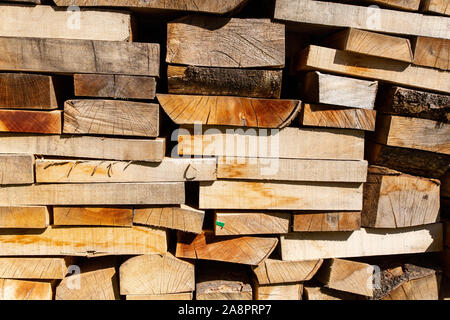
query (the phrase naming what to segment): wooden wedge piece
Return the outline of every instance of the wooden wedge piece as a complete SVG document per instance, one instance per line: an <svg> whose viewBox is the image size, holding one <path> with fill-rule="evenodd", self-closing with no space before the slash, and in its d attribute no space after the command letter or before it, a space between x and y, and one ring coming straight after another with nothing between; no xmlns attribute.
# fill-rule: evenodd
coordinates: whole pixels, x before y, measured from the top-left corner
<svg viewBox="0 0 450 320"><path fill-rule="evenodd" d="M91 160L36 160L36 181L39 183L77 183L82 182L86 183L109 182L173 182L196 181L212 181L216 180L216 159L207 158L197 159L170 158L166 157L159 163L141 162L117 161Z"/></svg>
<svg viewBox="0 0 450 320"><path fill-rule="evenodd" d="M49 224L49 215L48 208L44 206L29 206L17 207L9 206L7 207L0 207L0 228L11 229L17 228L36 229L45 229Z"/></svg>
<svg viewBox="0 0 450 320"><path fill-rule="evenodd" d="M364 187L363 196L364 194L363 209L361 215L361 222L363 227L378 228L399 228L434 223L439 221L440 184L438 180L418 177L409 175L387 168L375 166L369 166L368 180Z"/></svg>
<svg viewBox="0 0 450 320"><path fill-rule="evenodd" d="M435 274L420 278L414 279L404 283L397 288L391 291L388 295L383 298L383 300L439 300L440 277Z"/></svg>
<svg viewBox="0 0 450 320"><path fill-rule="evenodd" d="M134 295L139 294L152 295L169 294L195 291L194 266L192 263L181 260L176 258L169 253L162 255L158 254L137 256L126 260L120 267L120 295Z"/></svg>
<svg viewBox="0 0 450 320"><path fill-rule="evenodd" d="M108 100L69 100L64 103L64 124L63 133L68 134L106 135L123 136L156 137L159 135L159 106L155 104L128 101Z"/></svg>
<svg viewBox="0 0 450 320"><path fill-rule="evenodd" d="M62 128L62 120L61 111L35 111L13 110L4 110L0 109L0 132L34 133L49 134L61 134Z"/></svg>
<svg viewBox="0 0 450 320"><path fill-rule="evenodd" d="M107 74L140 75L145 76L159 76L159 44L131 42L61 39L47 39L12 37L0 37L0 49L2 53L2 59L0 59L0 70L60 73L84 73ZM46 50L42 50L45 46Z"/></svg>
<svg viewBox="0 0 450 320"><path fill-rule="evenodd" d="M202 182L200 186L199 206L203 209L238 209L261 210L362 210L362 183L330 183L308 182L260 182L229 180L219 180L211 183Z"/></svg>
<svg viewBox="0 0 450 320"><path fill-rule="evenodd" d="M302 300L303 287L303 283L276 284L264 284L266 285L259 284L257 280L254 281L255 300Z"/></svg>
<svg viewBox="0 0 450 320"><path fill-rule="evenodd" d="M417 37L417 38L414 44L415 45L414 56L414 64L424 66L450 71L450 40L446 39L440 39L425 37ZM450 16L450 9L449 14Z"/></svg>
<svg viewBox="0 0 450 320"><path fill-rule="evenodd" d="M133 224L133 211L131 208L107 207L65 207L53 206L53 225L58 226L104 226L127 227L131 227Z"/></svg>
<svg viewBox="0 0 450 320"><path fill-rule="evenodd" d="M278 242L277 238L250 237L246 236L236 237L215 237L212 231L206 231L199 235L178 232L176 254L178 258L198 259L211 260L252 265L257 265L269 256L275 248Z"/></svg>
<svg viewBox="0 0 450 320"><path fill-rule="evenodd" d="M285 63L285 29L284 25L272 22L268 19L255 19L223 18L203 16L187 16L167 24L167 49L166 62L170 63L200 66L253 68L257 67L274 68L283 68Z"/></svg>
<svg viewBox="0 0 450 320"><path fill-rule="evenodd" d="M193 66L181 66L169 65L167 70L168 82L168 92L172 94L216 95L225 96L233 96L263 98L280 98L282 79L282 70L243 69L241 68L216 68Z"/></svg>
<svg viewBox="0 0 450 320"><path fill-rule="evenodd" d="M154 77L117 75L113 74L109 75L93 74L74 74L74 84L75 96L92 97L118 98L123 99L154 99L156 91L156 81Z"/></svg>
<svg viewBox="0 0 450 320"><path fill-rule="evenodd" d="M363 300L364 298L363 296L340 291L324 287L305 285L303 291L305 300L322 300L320 301L327 300Z"/></svg>
<svg viewBox="0 0 450 320"><path fill-rule="evenodd" d="M4 133L0 135L0 153L34 154L52 156L120 160L157 162L161 162L164 157L165 151L165 138L157 138L153 140L109 138L90 136L54 135L24 135L18 134Z"/></svg>
<svg viewBox="0 0 450 320"><path fill-rule="evenodd" d="M0 257L0 278L7 279L41 279L39 280L63 279L66 275L70 267L75 260L71 257Z"/></svg>
<svg viewBox="0 0 450 320"><path fill-rule="evenodd" d="M0 154L0 185L28 184L32 184L34 181L34 158L32 155L20 154L12 154L7 153L3 154Z"/></svg>
<svg viewBox="0 0 450 320"><path fill-rule="evenodd" d="M202 123L202 125L235 126L266 128L282 128L290 124L300 110L301 106L301 102L297 100L279 100L216 96L176 95L157 94L157 97L163 109L174 122L181 125Z"/></svg>
<svg viewBox="0 0 450 320"><path fill-rule="evenodd" d="M112 227L60 227L54 228L50 226L41 233L30 230L24 230L20 232L14 231L0 230L0 249L3 256L84 256L107 255L134 255L158 253L163 253L167 251L167 236L165 230L148 227L118 228Z"/></svg>
<svg viewBox="0 0 450 320"><path fill-rule="evenodd" d="M215 212L215 236L234 235L246 235L269 234L279 234L288 233L291 214L285 212L261 211L263 212L243 211L221 211L219 210Z"/></svg>
<svg viewBox="0 0 450 320"><path fill-rule="evenodd" d="M300 213L296 212L293 215L293 227L292 231L296 232L341 231L350 231L359 230L361 226L361 211L325 211L313 212L305 211Z"/></svg>
<svg viewBox="0 0 450 320"><path fill-rule="evenodd" d="M323 261L322 259L306 261L287 261L271 259L267 259L257 266L252 268L257 280L260 285L271 284L278 284L308 281L313 277L319 269Z"/></svg>
<svg viewBox="0 0 450 320"><path fill-rule="evenodd" d="M51 282L47 281L32 281L28 280L6 279L0 279L0 300L52 300L53 294L52 286Z"/></svg>
<svg viewBox="0 0 450 320"><path fill-rule="evenodd" d="M436 223L423 226L394 229L368 229L362 228L356 231L350 232L311 232L293 233L286 235L281 235L281 252L283 260L312 260L316 259L369 256L413 253L434 252L442 250L443 241L442 224Z"/></svg>
<svg viewBox="0 0 450 320"><path fill-rule="evenodd" d="M180 205L180 207L147 207L134 209L133 223L139 225L145 225L161 227L199 234L202 233L202 228L205 215L205 211L197 210L185 205Z"/></svg>

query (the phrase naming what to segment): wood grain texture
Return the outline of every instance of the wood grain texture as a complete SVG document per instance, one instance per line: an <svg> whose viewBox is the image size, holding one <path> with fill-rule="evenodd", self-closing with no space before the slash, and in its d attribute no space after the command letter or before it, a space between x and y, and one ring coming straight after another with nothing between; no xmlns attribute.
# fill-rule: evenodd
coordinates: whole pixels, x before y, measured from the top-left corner
<svg viewBox="0 0 450 320"><path fill-rule="evenodd" d="M60 73L70 73L121 74L127 75L159 76L159 44L130 42L63 39L22 38L16 37L0 37L0 48L2 55L0 62L0 70Z"/></svg>
<svg viewBox="0 0 450 320"><path fill-rule="evenodd" d="M198 276L196 280L196 300L252 300L253 296L251 283L248 276L248 272L245 266L233 264L221 264L208 261L198 265Z"/></svg>
<svg viewBox="0 0 450 320"><path fill-rule="evenodd" d="M217 178L221 179L254 180L289 181L343 182L365 182L367 177L367 162L363 160L361 161L330 160L298 159L280 159L258 158L230 157L219 157L217 165Z"/></svg>
<svg viewBox="0 0 450 320"><path fill-rule="evenodd" d="M374 109L378 86L378 81L371 81L339 76L314 71L312 72L307 72L302 81L301 92L303 99L307 102L324 104L357 108L366 109Z"/></svg>
<svg viewBox="0 0 450 320"><path fill-rule="evenodd" d="M373 138L376 142L390 146L415 149L450 155L450 124L437 122L432 120L388 115L379 115L377 118L376 131Z"/></svg>
<svg viewBox="0 0 450 320"><path fill-rule="evenodd" d="M81 273L68 276L61 281L56 288L55 300L119 300L119 282L114 258L107 257L105 258L95 259L87 261L80 266Z"/></svg>
<svg viewBox="0 0 450 320"><path fill-rule="evenodd" d="M215 223L214 228L216 236L235 235L246 235L269 234L279 234L288 233L291 214L284 212L249 212L241 211L243 212L215 211ZM224 224L223 228L217 224L218 222Z"/></svg>
<svg viewBox="0 0 450 320"><path fill-rule="evenodd" d="M42 280L63 279L67 273L69 266L74 262L74 258L66 257L0 257L0 278L7 279L38 279Z"/></svg>
<svg viewBox="0 0 450 320"><path fill-rule="evenodd" d="M131 22L131 14L124 12L115 12L88 10L81 10L75 13L71 10L57 9L53 7L45 5L32 6L22 5L0 4L0 36L17 37L54 38L96 40L121 41L127 41L132 39Z"/></svg>
<svg viewBox="0 0 450 320"><path fill-rule="evenodd" d="M427 16L416 13L385 9L371 8L361 6L310 0L277 0L275 8L274 19L306 24L322 25L332 27L350 27L385 33L408 35L415 35L432 37L450 39L450 32L448 28L448 19L440 17ZM324 12L328 14L319 14Z"/></svg>
<svg viewBox="0 0 450 320"><path fill-rule="evenodd" d="M256 281L254 281L255 300L302 300L303 284L299 283L281 284L275 284L261 285Z"/></svg>
<svg viewBox="0 0 450 320"><path fill-rule="evenodd" d="M377 110L383 113L411 117L433 120L441 122L450 123L450 95L438 94L399 87L384 87L380 92L380 98L377 102Z"/></svg>
<svg viewBox="0 0 450 320"><path fill-rule="evenodd" d="M214 1L206 0L191 0L187 1L181 0L173 0L169 1L165 0L91 0L54 0L55 4L59 6L65 6L74 5L90 7L117 7L140 8L171 10L182 11L201 12L217 14L223 14L231 12L244 5L248 0L218 0Z"/></svg>
<svg viewBox="0 0 450 320"><path fill-rule="evenodd" d="M52 286L50 282L46 281L32 281L28 280L6 279L0 279L0 300L52 300L53 294Z"/></svg>
<svg viewBox="0 0 450 320"><path fill-rule="evenodd" d="M325 39L323 43L328 47L355 53L384 58L401 61L409 63L413 63L413 55L409 39L391 36L368 31L361 30L353 28L351 28L338 32Z"/></svg>
<svg viewBox="0 0 450 320"><path fill-rule="evenodd" d="M34 181L34 158L32 155L18 154L14 154L0 154L0 186L8 185L21 184L32 184Z"/></svg>
<svg viewBox="0 0 450 320"><path fill-rule="evenodd" d="M374 166L369 166L368 180L365 184L363 194L364 199L363 204L363 209L361 214L362 222L362 226L374 228L393 228L406 227L434 223L439 221L440 194L440 184L438 180L418 177L409 175L387 168Z"/></svg>
<svg viewBox="0 0 450 320"><path fill-rule="evenodd" d="M269 256L275 248L278 242L277 238L250 237L246 236L236 237L215 237L211 231L206 231L199 235L178 232L176 251L176 256L180 258L196 259L211 260L252 265L257 265Z"/></svg>
<svg viewBox="0 0 450 320"><path fill-rule="evenodd" d="M184 125L189 124L200 123L203 125L236 126L266 128L283 128L290 124L297 115L301 107L301 102L297 100L284 100L262 99L235 97L213 96L179 95L175 95L157 94L157 98L167 115L177 124Z"/></svg>
<svg viewBox="0 0 450 320"><path fill-rule="evenodd" d="M310 182L260 182L229 180L219 180L211 183L207 182L201 182L200 186L199 205L200 209L239 209L262 210L362 210L362 183L332 183Z"/></svg>
<svg viewBox="0 0 450 320"><path fill-rule="evenodd" d="M360 130L371 131L375 131L376 114L376 110L371 110L356 108L337 107L337 106L322 105L303 103L303 111L300 117L300 125L309 126L333 128L343 128Z"/></svg>
<svg viewBox="0 0 450 320"><path fill-rule="evenodd" d="M440 39L424 37L417 37L415 42L414 59L414 64L424 66L450 71L450 40L446 39ZM450 9L449 12L450 15Z"/></svg>
<svg viewBox="0 0 450 320"><path fill-rule="evenodd" d="M39 229L45 229L49 224L49 212L47 207L43 206L25 206L21 207L9 206L7 207L0 207L0 228L12 229L16 228Z"/></svg>
<svg viewBox="0 0 450 320"><path fill-rule="evenodd" d="M363 160L364 148L364 132L346 129L302 128L287 127L278 131L262 129L257 130L252 128L246 130L233 128L228 129L208 128L203 127L203 131L197 132L193 130L183 129L178 136L178 154L183 155L192 155L238 157L250 157L273 158L304 159L345 160Z"/></svg>
<svg viewBox="0 0 450 320"><path fill-rule="evenodd" d="M12 186L0 188L0 205L6 206L17 205L103 205L106 204L110 205L124 205L139 204L143 205L162 204L177 204L184 203L184 183L175 183L167 182L165 183L123 183L73 184L38 184L26 186Z"/></svg>
<svg viewBox="0 0 450 320"><path fill-rule="evenodd" d="M393 229L368 229L362 228L356 231L350 232L313 232L293 233L286 235L281 235L281 252L283 260L312 260L316 259L354 257L384 255L418 253L442 251L443 239L442 224L436 223L428 225L416 227Z"/></svg>
<svg viewBox="0 0 450 320"><path fill-rule="evenodd" d="M140 208L134 209L133 224L146 225L166 228L199 234L202 233L202 228L205 215L205 211L198 210L182 204L180 207L162 207Z"/></svg>
<svg viewBox="0 0 450 320"><path fill-rule="evenodd" d="M55 80L53 77L45 75L18 73L0 73L0 109L6 108L23 109L43 109L41 110L57 109L58 105L55 87Z"/></svg>
<svg viewBox="0 0 450 320"><path fill-rule="evenodd" d="M347 231L359 230L361 226L361 211L342 211L320 212L309 213L305 211L305 212L293 214L293 232L302 232Z"/></svg>
<svg viewBox="0 0 450 320"><path fill-rule="evenodd" d="M239 68L216 68L192 66L181 66L169 65L167 69L168 83L168 92L172 94L216 95L225 96L235 96L261 98L280 98L282 82L282 70L243 69Z"/></svg>
<svg viewBox="0 0 450 320"><path fill-rule="evenodd" d="M53 206L53 225L60 226L104 226L127 227L131 227L133 224L133 210L129 208L99 207L63 207Z"/></svg>
<svg viewBox="0 0 450 320"><path fill-rule="evenodd" d="M331 259L326 261L317 276L318 280L328 287L337 290L372 297L373 293L374 285L373 286L374 278L373 280L374 267L369 264L341 259Z"/></svg>
<svg viewBox="0 0 450 320"><path fill-rule="evenodd" d="M363 296L340 291L324 287L316 287L308 285L304 285L304 296L305 300L322 300L320 301L329 300L362 300Z"/></svg>
<svg viewBox="0 0 450 320"><path fill-rule="evenodd" d="M0 109L0 132L36 133L49 134L61 134L62 128L62 120L61 111L35 111L13 110L4 110Z"/></svg>
<svg viewBox="0 0 450 320"><path fill-rule="evenodd" d="M404 172L409 174L433 178L440 178L450 167L450 156L442 154L414 149L389 146L372 142L368 139L367 148L368 151L367 156L371 164L387 167Z"/></svg>
<svg viewBox="0 0 450 320"><path fill-rule="evenodd" d="M323 261L322 259L306 261L287 261L271 259L267 259L257 266L252 268L257 280L260 285L269 284L278 284L307 281L312 279L312 278L317 272L321 266Z"/></svg>
<svg viewBox="0 0 450 320"><path fill-rule="evenodd" d="M69 100L64 103L64 123L63 132L67 134L113 135L122 136L157 137L159 134L159 106L155 104L127 101L107 100Z"/></svg>
<svg viewBox="0 0 450 320"><path fill-rule="evenodd" d="M154 99L156 91L156 81L154 77L117 75L85 74L74 74L74 86L75 96L93 97L117 98L122 99Z"/></svg>
<svg viewBox="0 0 450 320"><path fill-rule="evenodd" d="M395 9L411 11L418 11L421 1L422 0L365 0L364 3L371 4L379 5L383 7L393 8ZM343 0L346 2L353 3L353 2L358 4L358 0Z"/></svg>
<svg viewBox="0 0 450 320"><path fill-rule="evenodd" d="M156 295L126 295L126 300L161 300L165 301L169 300L193 300L193 292L187 292L183 293L166 294Z"/></svg>
<svg viewBox="0 0 450 320"><path fill-rule="evenodd" d="M436 13L444 15L450 16L450 7L447 1L445 0L424 0L423 4L423 8L422 10L426 12Z"/></svg>
<svg viewBox="0 0 450 320"><path fill-rule="evenodd" d="M311 45L302 51L299 57L296 71L308 71L312 69L317 69L324 72L329 72L387 82L394 84L419 88L426 90L437 91L446 93L450 93L450 73L428 68L416 66L397 61L380 58L361 55L344 51Z"/></svg>
<svg viewBox="0 0 450 320"><path fill-rule="evenodd" d="M12 233L4 230L0 230L0 249L3 256L84 256L107 255L134 255L158 253L165 253L167 250L167 236L165 230L148 227L119 228L111 227L82 227L68 228L62 227L54 228L50 226L41 233L30 230L16 231Z"/></svg>
<svg viewBox="0 0 450 320"><path fill-rule="evenodd" d="M84 136L58 135L25 135L5 133L0 134L0 153L7 153L30 154L66 157L73 157L101 159L139 161L160 162L164 158L165 150L165 139L159 138L152 140L109 138Z"/></svg>
<svg viewBox="0 0 450 320"><path fill-rule="evenodd" d="M36 181L39 183L78 183L83 182L87 183L108 182L173 182L196 181L211 181L216 180L216 159L206 158L199 159L179 158L172 158L164 157L161 162L154 163L150 162L109 161L99 160L52 160L50 159L36 160Z"/></svg>
<svg viewBox="0 0 450 320"><path fill-rule="evenodd" d="M440 277L435 274L418 279L414 279L404 283L399 287L390 292L383 300L439 300Z"/></svg>
<svg viewBox="0 0 450 320"><path fill-rule="evenodd" d="M194 267L192 263L178 259L169 253L162 255L158 254L137 256L126 260L120 267L120 295L127 295L146 294L150 295L171 294L175 293L190 292L195 290Z"/></svg>
<svg viewBox="0 0 450 320"><path fill-rule="evenodd" d="M167 30L167 48L166 63L216 67L233 67L252 68L256 67L275 68L283 68L285 63L285 29L284 25L272 22L268 19L251 19L223 18L203 16L188 16L168 23Z"/></svg>

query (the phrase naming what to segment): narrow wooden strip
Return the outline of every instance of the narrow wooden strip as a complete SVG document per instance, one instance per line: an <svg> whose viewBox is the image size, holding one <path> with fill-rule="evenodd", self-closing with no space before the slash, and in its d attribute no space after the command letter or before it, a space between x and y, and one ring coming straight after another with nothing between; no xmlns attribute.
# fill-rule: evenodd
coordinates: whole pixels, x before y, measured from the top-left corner
<svg viewBox="0 0 450 320"><path fill-rule="evenodd" d="M246 235L269 234L279 234L288 233L291 214L290 213L270 212L271 211L263 212L239 212L217 211L215 213L215 224L214 228L216 236L235 235Z"/></svg>
<svg viewBox="0 0 450 320"><path fill-rule="evenodd" d="M413 62L413 55L409 39L391 36L368 31L361 30L353 28L350 28L336 33L324 40L324 44L328 47L355 53L378 57L385 58L411 63Z"/></svg>
<svg viewBox="0 0 450 320"><path fill-rule="evenodd" d="M176 258L169 253L162 255L157 254L149 255L144 255L131 258L124 262L120 267L120 294L123 295L155 295L188 292L194 291L195 287L194 268L193 264Z"/></svg>
<svg viewBox="0 0 450 320"><path fill-rule="evenodd" d="M254 281L255 300L302 300L303 284L299 283L281 284L274 284L262 285L257 282L259 281Z"/></svg>
<svg viewBox="0 0 450 320"><path fill-rule="evenodd" d="M76 13L71 10L59 10L47 5L30 6L22 5L0 4L0 36L17 37L56 38L75 39L98 40L121 41L127 41L132 39L131 20L131 14L124 12L116 12L85 10L80 10Z"/></svg>
<svg viewBox="0 0 450 320"><path fill-rule="evenodd" d="M199 234L203 231L202 230L205 215L205 211L198 210L182 204L180 207L162 207L140 208L134 209L133 224L161 227Z"/></svg>
<svg viewBox="0 0 450 320"><path fill-rule="evenodd" d="M130 101L106 100L92 100L85 99L81 100L69 100L64 103L64 123L63 132L67 134L79 134L102 135L152 137L157 137L159 134L159 106L156 104L145 103Z"/></svg>
<svg viewBox="0 0 450 320"><path fill-rule="evenodd" d="M49 224L49 213L47 207L43 206L30 206L16 207L11 206L7 207L0 207L0 228L18 228L41 229L45 229Z"/></svg>
<svg viewBox="0 0 450 320"><path fill-rule="evenodd" d="M380 91L379 97L380 98L377 103L377 111L384 113L403 116L427 119L441 122L450 123L450 96L448 95L438 94L399 87L383 87Z"/></svg>
<svg viewBox="0 0 450 320"><path fill-rule="evenodd" d="M202 125L235 126L266 128L282 128L288 125L296 116L300 110L302 103L298 100L284 100L262 99L235 97L213 96L181 95L156 94L163 109L174 122L181 125L202 123Z"/></svg>
<svg viewBox="0 0 450 320"><path fill-rule="evenodd" d="M167 251L167 236L165 230L148 227L119 228L109 227L84 227L66 228L62 227L54 228L50 226L41 233L35 233L35 231L27 230L11 233L4 230L0 230L0 250L3 256L84 256L107 255L134 255L158 253L163 253Z"/></svg>
<svg viewBox="0 0 450 320"><path fill-rule="evenodd" d="M302 128L287 127L280 130L270 130L262 129L256 130L252 128L246 130L233 128L228 129L204 128L200 132L184 129L180 130L178 137L178 154L183 155L192 155L238 157L250 157L273 158L346 160L363 160L364 150L364 133L360 131L344 129Z"/></svg>
<svg viewBox="0 0 450 320"><path fill-rule="evenodd" d="M336 161L330 160L286 159L253 158L233 157L219 157L217 165L217 175L218 179L257 180L288 181L344 182L365 182L367 177L367 162L363 160L361 161L348 161L342 160Z"/></svg>
<svg viewBox="0 0 450 320"><path fill-rule="evenodd" d="M363 130L370 131L374 131L375 129L376 111L356 108L337 107L335 106L310 104L304 103L302 116L300 118L300 124L306 126L311 126L333 128L342 128Z"/></svg>
<svg viewBox="0 0 450 320"><path fill-rule="evenodd" d="M363 296L340 291L323 287L316 287L308 285L304 287L304 294L305 300L318 300L322 301L327 300L365 300Z"/></svg>
<svg viewBox="0 0 450 320"><path fill-rule="evenodd" d="M198 159L170 158L166 157L159 163L121 161L85 160L36 160L36 181L39 183L81 183L114 182L173 182L196 181L211 181L216 180L216 159L206 158Z"/></svg>
<svg viewBox="0 0 450 320"><path fill-rule="evenodd" d="M302 80L301 87L301 93L303 98L307 102L349 107L365 109L374 109L378 86L378 82L351 78L322 73L317 71L312 71L305 74Z"/></svg>
<svg viewBox="0 0 450 320"><path fill-rule="evenodd" d="M364 0L364 3L378 5L396 9L412 11L418 11L421 1L422 0ZM345 0L343 1L352 3L354 2L358 4L359 0Z"/></svg>
<svg viewBox="0 0 450 320"><path fill-rule="evenodd" d="M34 109L58 109L58 103L56 97L55 82L55 78L50 76L34 74L14 73L0 73L0 108Z"/></svg>
<svg viewBox="0 0 450 320"><path fill-rule="evenodd" d="M236 237L217 237L213 236L212 231L206 231L199 235L195 235L187 233L178 232L176 252L176 256L180 258L197 259L211 260L252 265L257 265L267 258L275 248L278 242L277 238L250 237L246 236Z"/></svg>
<svg viewBox="0 0 450 320"><path fill-rule="evenodd" d="M212 183L201 183L200 187L199 206L203 209L240 209L263 210L362 210L362 183L327 183L305 182L255 182L231 180L229 181L219 180Z"/></svg>
<svg viewBox="0 0 450 320"><path fill-rule="evenodd" d="M27 186L12 186L0 188L0 205L8 206L15 205L103 205L106 204L110 205L122 205L139 204L143 205L162 204L177 204L184 203L184 183L175 183L167 182L165 183L116 183L80 184L38 184Z"/></svg>
<svg viewBox="0 0 450 320"><path fill-rule="evenodd" d="M440 188L440 184L438 180L424 178L408 175L391 169L374 166L369 166L368 180L364 187L363 197L364 195L363 209L361 214L362 218L362 224L365 227L378 228L393 228L406 227L434 223L439 221Z"/></svg>
<svg viewBox="0 0 450 320"><path fill-rule="evenodd" d="M155 98L156 88L156 81L154 77L117 75L85 74L74 74L74 84L75 96L92 97L118 98L123 99L146 99L150 100Z"/></svg>
<svg viewBox="0 0 450 320"><path fill-rule="evenodd" d="M127 227L131 227L133 224L133 210L129 208L99 207L61 207L55 206L53 209L53 225L60 226L104 226Z"/></svg>
<svg viewBox="0 0 450 320"><path fill-rule="evenodd" d="M350 27L386 33L409 35L415 35L432 37L450 39L450 32L447 27L449 19L445 18L423 15L415 13L361 6L310 0L276 0L274 18L279 20L333 27ZM325 12L329 14L318 14Z"/></svg>
<svg viewBox="0 0 450 320"><path fill-rule="evenodd" d="M280 98L282 81L282 70L269 70L253 69L231 68L216 68L192 66L181 66L169 65L167 70L168 82L168 92L172 94L185 94L235 96L261 98Z"/></svg>
<svg viewBox="0 0 450 320"><path fill-rule="evenodd" d="M414 64L424 66L450 71L450 40L446 39L440 39L424 37L417 37L415 42L414 59ZM450 8L449 10L449 16L450 14Z"/></svg>
<svg viewBox="0 0 450 320"><path fill-rule="evenodd" d="M108 138L84 136L56 135L22 135L5 133L7 134L0 134L0 153L8 153L31 154L66 157L72 157L106 159L119 160L159 162L164 158L165 150L165 139L159 138L152 140L125 139L115 138Z"/></svg>
<svg viewBox="0 0 450 320"><path fill-rule="evenodd" d="M63 39L51 39L8 37L0 37L0 49L2 53L2 59L0 59L0 70L65 73L122 74L126 75L159 76L159 44L130 42Z"/></svg>
<svg viewBox="0 0 450 320"><path fill-rule="evenodd" d="M271 259L267 259L257 266L252 268L259 284L277 284L306 281L311 280L321 266L323 261L322 259L306 261L287 261Z"/></svg>
<svg viewBox="0 0 450 320"><path fill-rule="evenodd" d="M193 300L193 292L187 292L183 293L166 294L156 295L126 295L126 300L161 300L165 301L169 300Z"/></svg>
<svg viewBox="0 0 450 320"><path fill-rule="evenodd" d="M223 18L203 16L187 16L167 24L167 48L166 63L216 67L238 67L243 68L266 67L273 67L280 68L285 66L285 29L284 25L272 22L268 19L253 19Z"/></svg>
<svg viewBox="0 0 450 320"><path fill-rule="evenodd" d="M306 212L298 213L294 213L293 218L293 231L296 232L339 231L350 231L359 230L361 226L361 211L332 211L330 212L316 212L312 213Z"/></svg>
<svg viewBox="0 0 450 320"><path fill-rule="evenodd" d="M352 257L386 255L442 251L443 241L442 224L437 223L424 226L395 229L367 229L361 228L361 230L350 232L317 232L295 233L285 235L281 235L281 251L283 260L308 260L330 258Z"/></svg>
<svg viewBox="0 0 450 320"><path fill-rule="evenodd" d="M32 281L28 280L6 279L0 279L0 300L52 300L53 296L53 292L51 283L47 281Z"/></svg>
<svg viewBox="0 0 450 320"><path fill-rule="evenodd" d="M63 279L67 273L69 267L73 262L74 259L67 257L41 257L37 258L29 257L0 257L0 278L7 279Z"/></svg>
<svg viewBox="0 0 450 320"><path fill-rule="evenodd" d="M34 158L32 155L20 154L0 154L0 186L18 184L32 184L34 181Z"/></svg>
<svg viewBox="0 0 450 320"><path fill-rule="evenodd" d="M400 62L376 57L370 57L349 52L312 45L302 51L299 58L296 70L308 71L312 69L317 69L321 71L360 77L375 80L383 81L395 84L420 88L428 90L450 93L450 73L433 69L415 66Z"/></svg>
<svg viewBox="0 0 450 320"><path fill-rule="evenodd" d="M61 134L62 128L62 122L61 111L34 111L12 110L0 110L0 132L36 133L49 134Z"/></svg>
<svg viewBox="0 0 450 320"><path fill-rule="evenodd" d="M423 8L422 11L433 13L436 13L444 15L450 16L450 7L447 1L445 0L424 0L423 4Z"/></svg>

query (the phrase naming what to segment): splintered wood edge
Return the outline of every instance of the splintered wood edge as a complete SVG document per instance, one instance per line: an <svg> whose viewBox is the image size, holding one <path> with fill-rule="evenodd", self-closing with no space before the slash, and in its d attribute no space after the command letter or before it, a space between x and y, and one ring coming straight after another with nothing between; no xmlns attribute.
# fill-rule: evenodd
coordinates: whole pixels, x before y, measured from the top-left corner
<svg viewBox="0 0 450 320"><path fill-rule="evenodd" d="M368 170L368 174L372 175L393 176L402 176L411 177L416 179L425 180L433 183L439 186L441 185L441 184L440 180L432 178L423 177L406 173L378 165L369 165Z"/></svg>

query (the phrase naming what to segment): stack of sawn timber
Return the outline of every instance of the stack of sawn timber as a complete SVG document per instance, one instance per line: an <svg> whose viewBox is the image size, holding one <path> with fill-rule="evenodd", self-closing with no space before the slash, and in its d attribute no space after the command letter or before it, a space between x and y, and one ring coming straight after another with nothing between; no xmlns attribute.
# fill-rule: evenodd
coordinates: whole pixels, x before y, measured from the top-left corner
<svg viewBox="0 0 450 320"><path fill-rule="evenodd" d="M419 1L365 1L383 8L311 0L275 0L274 17L245 17L246 0L198 1L168 1L53 0L58 7L0 4L0 251L0 299L257 299L438 299L442 265L448 277L448 232L439 221L448 200L450 78L448 73L449 19L439 0ZM149 19L163 13L168 16L167 39L158 43L135 42L140 25L131 18ZM161 66L167 69L167 93L155 93ZM69 23L74 16L64 6L82 5L79 27ZM166 124L163 112L179 129L173 136L160 136ZM292 93L282 91L282 80L298 81L298 90ZM176 153L166 151L166 142L176 136ZM406 24L411 19L424 20L416 25ZM166 57L160 57L160 45L165 47ZM442 253L438 262L434 252ZM234 17L217 17L225 13ZM290 40L301 39L301 45Z"/></svg>

